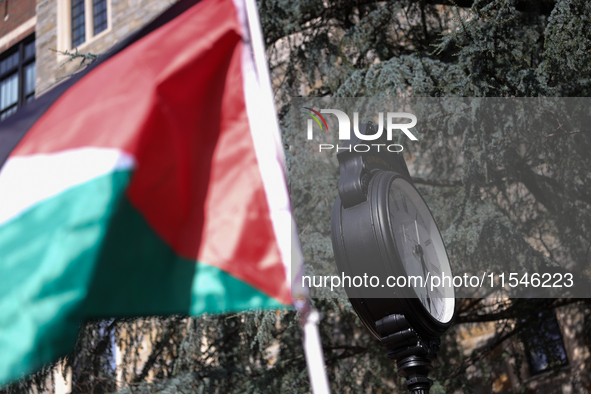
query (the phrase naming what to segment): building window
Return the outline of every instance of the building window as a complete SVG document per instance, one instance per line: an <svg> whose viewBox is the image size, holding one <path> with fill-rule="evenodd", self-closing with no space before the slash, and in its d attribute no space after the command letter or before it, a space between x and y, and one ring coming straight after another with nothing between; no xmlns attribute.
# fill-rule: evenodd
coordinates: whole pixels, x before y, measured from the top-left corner
<svg viewBox="0 0 591 394"><path fill-rule="evenodd" d="M74 48L85 42L86 38L85 31L85 0L72 0L71 23L71 32L72 42L71 46Z"/></svg>
<svg viewBox="0 0 591 394"><path fill-rule="evenodd" d="M17 108L34 99L35 95L35 81L36 77L35 58L35 41L34 37L29 37L0 55L0 121L14 113Z"/></svg>
<svg viewBox="0 0 591 394"><path fill-rule="evenodd" d="M91 42L95 37L109 29L110 0L58 0L58 46L58 51L68 51L77 48L83 44Z"/></svg>
<svg viewBox="0 0 591 394"><path fill-rule="evenodd" d="M94 35L96 35L107 29L108 25L107 20L107 0L93 0L93 23Z"/></svg>
<svg viewBox="0 0 591 394"><path fill-rule="evenodd" d="M524 337L525 352L528 363L531 377L546 371L568 365L568 359L558 321L553 311L547 311L538 313L538 320L534 326L526 331Z"/></svg>
<svg viewBox="0 0 591 394"><path fill-rule="evenodd" d="M82 44L86 41L87 31L87 22L88 18L92 22L91 26L88 30L93 33L88 36L95 36L108 28L107 11L107 0L94 0L90 1L86 0L71 0L71 34L72 42L71 47L75 48ZM92 12L92 15L88 15L87 9ZM92 5L91 8L87 6Z"/></svg>

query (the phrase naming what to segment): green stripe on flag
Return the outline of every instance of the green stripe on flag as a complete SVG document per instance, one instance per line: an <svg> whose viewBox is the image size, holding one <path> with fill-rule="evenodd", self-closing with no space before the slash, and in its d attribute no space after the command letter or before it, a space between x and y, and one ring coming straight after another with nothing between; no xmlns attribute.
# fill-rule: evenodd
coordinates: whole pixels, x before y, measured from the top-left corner
<svg viewBox="0 0 591 394"><path fill-rule="evenodd" d="M284 308L285 306L218 268L179 257L150 227L139 213L123 195L130 176L130 171L119 171L71 188L57 196L41 202L20 216L0 226L0 273L9 285L0 289L0 330L3 334L0 340L0 385L19 377L22 372L31 372L71 351L75 342L80 324L85 318L168 314L175 313L198 315L205 312L218 313L261 308Z"/></svg>
<svg viewBox="0 0 591 394"><path fill-rule="evenodd" d="M71 351L76 339L81 317L80 306L86 296L96 259L110 219L128 183L129 172L114 172L70 189L53 198L43 201L19 216L0 226L0 272L4 284L0 291L0 333L0 384L19 377L21 373L32 372L56 357Z"/></svg>
<svg viewBox="0 0 591 394"><path fill-rule="evenodd" d="M221 270L215 267L204 264L198 264L192 291L192 303L190 313L194 315L200 314L205 312L214 313L245 310L261 308L266 308L270 309L287 307L274 299L267 296Z"/></svg>
<svg viewBox="0 0 591 394"><path fill-rule="evenodd" d="M203 313L217 313L262 308L279 308L285 306L225 272L216 267L192 261L178 256L150 227L128 200L123 199L108 234L100 259L99 270L95 275L85 310L88 315L96 317L140 315L155 315L176 313L197 315Z"/></svg>

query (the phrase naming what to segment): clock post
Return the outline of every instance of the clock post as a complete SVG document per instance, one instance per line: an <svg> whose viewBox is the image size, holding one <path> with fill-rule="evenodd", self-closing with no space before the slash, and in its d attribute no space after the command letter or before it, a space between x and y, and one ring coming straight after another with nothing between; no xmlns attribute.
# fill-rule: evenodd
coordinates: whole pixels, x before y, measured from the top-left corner
<svg viewBox="0 0 591 394"><path fill-rule="evenodd" d="M455 302L453 285L436 287L426 285L429 277L444 275L452 277L451 268L439 230L426 204L414 186L402 154L381 150L358 152L352 149L337 153L340 171L338 186L339 194L333 207L331 223L332 244L337 265L341 273L348 276L377 276L381 283L386 283L386 278L398 278L397 286L379 286L375 288L345 287L351 304L364 325L387 349L389 357L396 362L399 375L406 378L406 387L413 394L428 393L433 382L427 375L434 369L431 363L439 349L441 335L451 326L455 313ZM361 134L375 134L375 125L369 123L359 127ZM350 147L361 141L353 137ZM374 146L379 146L381 142L379 138ZM415 282L411 287L411 277Z"/></svg>
<svg viewBox="0 0 591 394"><path fill-rule="evenodd" d="M376 322L376 328L381 337L380 341L387 348L389 357L396 362L399 376L406 378L406 386L409 391L414 394L421 394L428 393L433 381L428 378L428 374L434 369L430 361L436 357L440 342L439 339L424 341L410 326L404 315L393 314Z"/></svg>

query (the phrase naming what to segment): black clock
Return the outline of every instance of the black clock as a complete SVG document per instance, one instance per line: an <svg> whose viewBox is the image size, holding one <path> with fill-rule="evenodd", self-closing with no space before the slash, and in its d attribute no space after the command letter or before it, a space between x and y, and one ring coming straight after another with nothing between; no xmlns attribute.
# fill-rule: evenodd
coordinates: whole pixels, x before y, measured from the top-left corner
<svg viewBox="0 0 591 394"><path fill-rule="evenodd" d="M383 193L377 200L387 198L388 221L387 225L394 239L398 256L406 277L413 277L422 278L422 281L417 280L417 286L412 287L414 294L420 301L422 307L432 321L443 328L447 328L453 317L455 306L453 287L449 286L441 286L443 277L452 278L451 268L446 252L444 244L432 214L421 196L412 184L403 177L391 172L382 172L374 179L373 184L384 182L389 184L387 194ZM375 193L383 192L376 188Z"/></svg>
<svg viewBox="0 0 591 394"><path fill-rule="evenodd" d="M442 238L435 221L427 205L413 184L402 153L393 153L384 148L388 141L378 141L367 153L365 147L357 149L365 152L355 152L356 145L365 142L352 138L350 151L346 149L337 154L340 168L340 175L338 187L339 194L333 207L331 228L333 248L337 265L343 276L377 277L372 286L346 286L345 290L355 310L364 324L374 336L388 346L390 356L399 362L414 354L420 357L433 358L438 347L440 336L451 326L454 316L455 302L451 268ZM374 134L373 124L359 126L362 133ZM427 360L422 360L425 379L430 367Z"/></svg>

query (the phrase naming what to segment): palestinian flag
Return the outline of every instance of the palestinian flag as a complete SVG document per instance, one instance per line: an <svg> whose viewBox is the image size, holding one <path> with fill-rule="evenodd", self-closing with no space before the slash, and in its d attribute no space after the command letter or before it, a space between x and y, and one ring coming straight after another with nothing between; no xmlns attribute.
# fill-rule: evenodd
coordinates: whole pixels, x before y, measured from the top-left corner
<svg viewBox="0 0 591 394"><path fill-rule="evenodd" d="M0 385L31 371L71 350L80 324L86 318L182 313L192 315L291 305L289 262L292 222L282 163L282 150L276 124L264 121L273 108L260 109L260 89L244 22L245 10L232 0L183 0L83 70L0 123Z"/></svg>

